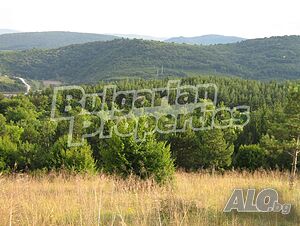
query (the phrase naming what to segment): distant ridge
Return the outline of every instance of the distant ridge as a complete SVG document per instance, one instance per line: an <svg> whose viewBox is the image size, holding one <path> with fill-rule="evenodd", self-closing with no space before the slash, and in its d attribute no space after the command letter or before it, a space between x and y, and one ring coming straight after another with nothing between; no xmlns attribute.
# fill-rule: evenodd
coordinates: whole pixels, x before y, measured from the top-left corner
<svg viewBox="0 0 300 226"><path fill-rule="evenodd" d="M97 34L87 33L67 32L63 31L51 31L49 32L36 32L16 33L4 34L0 35L0 50L23 50L36 48L39 49L46 49L57 48L73 44L81 44L89 42L100 41L109 41L118 38L118 37L110 35Z"/></svg>
<svg viewBox="0 0 300 226"><path fill-rule="evenodd" d="M181 43L180 44L184 43L189 44L205 45L220 44L224 44L240 42L240 41L247 40L244 38L232 36L227 36L211 34L212 35L207 35L191 37L175 37L164 40L167 42Z"/></svg>
<svg viewBox="0 0 300 226"><path fill-rule="evenodd" d="M105 42L93 42L75 45L71 45L57 49L41 50L36 49L23 51L0 51L0 73L27 79L48 80L54 80L69 83L82 83L97 82L101 80L112 80L122 78L164 78L170 76L182 77L200 75L232 75L249 79L268 80L300 79L300 36L285 36L257 39L251 39L237 43L204 46L198 45L178 44L154 41L149 41L137 39L117 39Z"/></svg>
<svg viewBox="0 0 300 226"><path fill-rule="evenodd" d="M133 39L137 39L150 40L159 41L163 41L167 38L159 37L149 36L145 35L131 34L113 34L113 35L124 38Z"/></svg>
<svg viewBox="0 0 300 226"><path fill-rule="evenodd" d="M20 32L15 30L9 29L0 29L0 36L2 34L15 33Z"/></svg>

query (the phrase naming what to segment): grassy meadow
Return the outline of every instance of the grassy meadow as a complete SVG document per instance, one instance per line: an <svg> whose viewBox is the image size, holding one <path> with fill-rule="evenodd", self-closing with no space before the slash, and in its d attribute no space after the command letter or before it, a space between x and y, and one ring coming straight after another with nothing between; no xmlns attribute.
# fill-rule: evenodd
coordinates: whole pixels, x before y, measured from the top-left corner
<svg viewBox="0 0 300 226"><path fill-rule="evenodd" d="M99 174L91 176L56 173L45 175L28 175L0 176L0 225L126 225L261 225L300 225L300 200L299 183L293 191L288 188L288 174L277 172L257 172L253 173L243 172L227 172L223 175L219 174L213 175L204 172L200 173L189 173L177 172L172 184L160 186L149 180L143 181L132 178L124 180L111 176ZM280 213L239 213L233 212L225 215L222 211L234 188L255 188L260 189L272 187L280 193L279 203L292 203L291 213L285 216Z"/></svg>

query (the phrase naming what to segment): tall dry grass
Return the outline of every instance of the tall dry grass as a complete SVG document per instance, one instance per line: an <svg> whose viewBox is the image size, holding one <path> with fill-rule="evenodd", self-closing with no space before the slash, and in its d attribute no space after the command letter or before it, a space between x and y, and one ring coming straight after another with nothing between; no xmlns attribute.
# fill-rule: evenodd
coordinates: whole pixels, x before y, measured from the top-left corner
<svg viewBox="0 0 300 226"><path fill-rule="evenodd" d="M115 177L103 175L86 176L80 175L53 174L41 176L17 175L0 177L0 225L121 225L271 225L299 225L300 207L300 199L299 184L292 192L288 187L288 174L277 172L267 172L245 173L228 172L223 175L211 175L207 173L189 173L177 172L173 184L159 186L150 181L139 181L132 177L126 180L122 180ZM256 188L261 189L270 187L277 189L280 194L280 202L292 203L292 212L287 216L280 213L234 213L224 214L222 211L231 193L234 188Z"/></svg>

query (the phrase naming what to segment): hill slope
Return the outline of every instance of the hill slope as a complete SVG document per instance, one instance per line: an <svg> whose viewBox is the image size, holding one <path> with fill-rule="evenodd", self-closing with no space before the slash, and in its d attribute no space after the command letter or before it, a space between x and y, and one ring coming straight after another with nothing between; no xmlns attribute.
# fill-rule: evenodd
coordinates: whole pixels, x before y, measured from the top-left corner
<svg viewBox="0 0 300 226"><path fill-rule="evenodd" d="M104 79L113 79L121 77L130 77L135 76L147 78L153 77L176 76L183 76L208 73L215 74L235 75L247 78L264 80L267 79L300 79L300 36L286 36L261 39L248 40L240 43L222 45L202 46L196 46L181 44L174 44L152 41L118 39L107 42L95 42L78 45L73 45L57 49L46 50L8 51L0 51L0 73L34 79L42 79L57 80L74 83L85 82L92 82Z"/></svg>
<svg viewBox="0 0 300 226"><path fill-rule="evenodd" d="M100 41L107 41L112 40L119 37L110 35L94 34L85 33L67 32L54 31L52 32L36 32L20 33L4 34L0 35L0 50L23 50L35 48L47 49L52 48L56 48L73 44L80 44L89 42Z"/></svg>
<svg viewBox="0 0 300 226"><path fill-rule="evenodd" d="M13 78L12 78L5 76L0 75L0 93L14 93L25 92L26 90L25 86L24 85L20 80L21 79Z"/></svg>
<svg viewBox="0 0 300 226"><path fill-rule="evenodd" d="M204 36L188 37L175 37L165 40L167 42L181 43L182 45L183 43L190 44L205 45L220 44L224 44L240 42L241 41L246 40L246 39L238 37L233 36L213 35L202 35Z"/></svg>

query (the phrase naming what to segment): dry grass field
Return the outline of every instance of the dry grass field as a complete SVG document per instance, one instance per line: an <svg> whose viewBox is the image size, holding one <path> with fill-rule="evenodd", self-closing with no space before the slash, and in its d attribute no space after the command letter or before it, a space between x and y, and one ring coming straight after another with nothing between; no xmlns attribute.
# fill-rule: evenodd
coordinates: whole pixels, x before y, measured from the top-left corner
<svg viewBox="0 0 300 226"><path fill-rule="evenodd" d="M223 175L211 175L207 173L189 173L177 172L172 184L164 186L155 185L152 181L139 181L133 178L122 180L115 177L103 175L84 176L80 175L52 174L45 176L32 176L24 175L0 176L0 225L114 225L233 225L271 225L300 225L300 188L299 183L294 190L289 190L287 173L269 172L243 173L229 172ZM234 188L256 188L261 189L271 187L277 189L280 195L280 202L291 203L292 207L291 213L285 216L280 213L223 213L222 211L231 193Z"/></svg>

